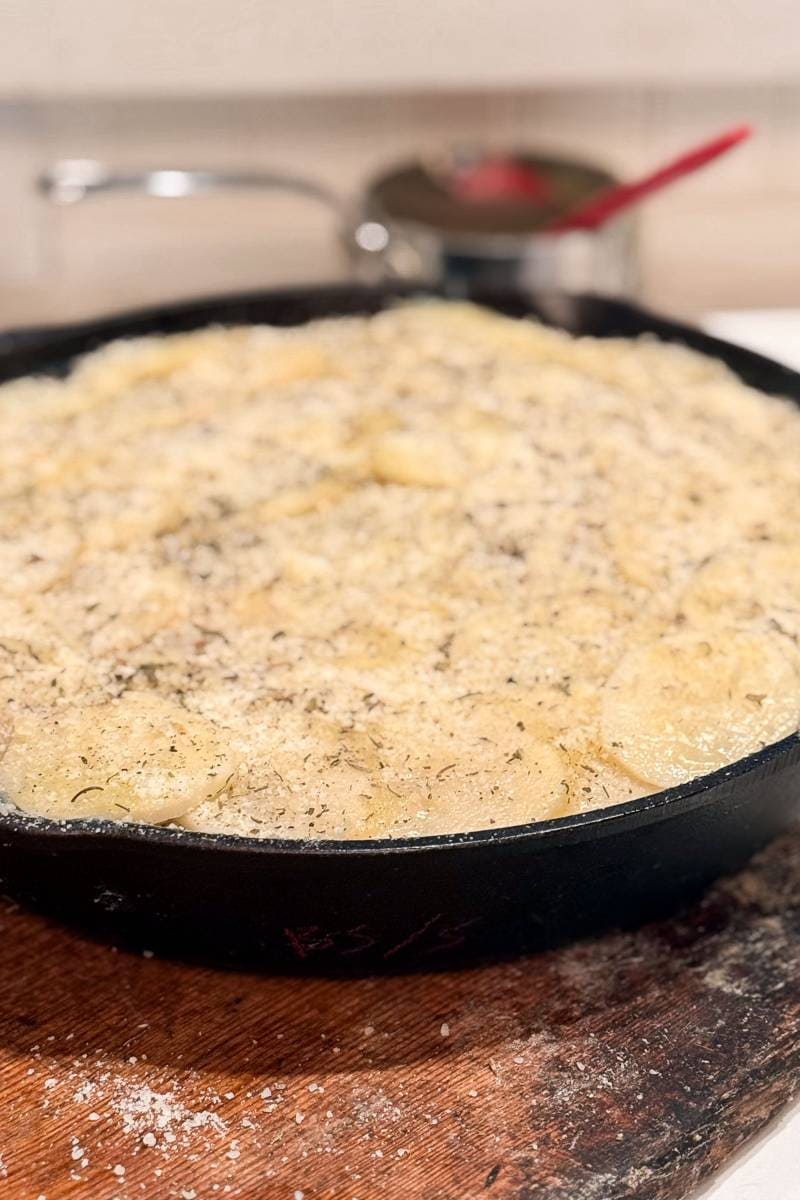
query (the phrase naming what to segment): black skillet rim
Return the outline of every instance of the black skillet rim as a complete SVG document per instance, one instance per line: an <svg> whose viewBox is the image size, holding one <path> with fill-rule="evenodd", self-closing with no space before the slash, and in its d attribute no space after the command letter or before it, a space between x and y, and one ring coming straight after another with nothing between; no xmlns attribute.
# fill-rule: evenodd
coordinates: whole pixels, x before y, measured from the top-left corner
<svg viewBox="0 0 800 1200"><path fill-rule="evenodd" d="M716 800L725 784L731 789L745 776L755 779L786 769L800 761L800 730L716 771L677 786L630 801L564 817L462 833L375 839L265 839L194 831L175 826L117 822L104 819L57 820L26 814L0 799L0 831L51 838L171 846L204 851L216 850L322 858L346 855L352 857L436 851L543 840L552 846L615 833L621 822L625 829L668 819L703 806L711 793ZM65 324L13 329L0 333L0 360L19 351L33 353L40 368L62 367L89 347L70 352L64 344L75 338L91 344L91 350L117 337L137 336L137 327L171 315L188 318L187 329L203 327L204 321L191 322L206 311L253 304L340 296L357 297L366 302L443 294L426 284L333 285L322 284L211 296L124 311L103 317ZM626 317L645 327L639 333L683 344L724 360L739 375L731 357L749 373L767 372L795 389L800 404L800 374L773 360L654 313L636 304L594 296L577 296L572 302L602 305L624 324ZM541 297L520 295L513 298L534 316ZM35 373L35 367L0 374L3 381ZM471 298L492 305L491 291ZM207 324L226 324L219 315Z"/></svg>

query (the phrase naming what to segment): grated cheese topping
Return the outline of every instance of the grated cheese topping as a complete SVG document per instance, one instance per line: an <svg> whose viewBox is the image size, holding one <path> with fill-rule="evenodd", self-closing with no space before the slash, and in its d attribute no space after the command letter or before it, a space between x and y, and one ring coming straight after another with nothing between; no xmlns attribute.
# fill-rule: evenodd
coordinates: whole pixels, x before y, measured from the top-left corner
<svg viewBox="0 0 800 1200"><path fill-rule="evenodd" d="M800 550L795 533L800 505L800 414L793 405L746 388L720 362L659 342L586 339L460 304L425 302L362 318L328 319L297 328L246 327L113 343L79 361L66 379L26 378L0 387L0 792L23 810L55 818L108 817L259 837L305 838L403 836L507 826L622 802L713 770L796 730L800 717Z"/></svg>

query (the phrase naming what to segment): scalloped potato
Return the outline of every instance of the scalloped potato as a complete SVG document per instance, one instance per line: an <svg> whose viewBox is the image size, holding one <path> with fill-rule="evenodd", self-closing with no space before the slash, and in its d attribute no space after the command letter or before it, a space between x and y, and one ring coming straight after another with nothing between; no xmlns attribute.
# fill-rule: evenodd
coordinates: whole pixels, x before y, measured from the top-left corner
<svg viewBox="0 0 800 1200"><path fill-rule="evenodd" d="M717 769L796 730L800 716L800 566L795 535L800 508L800 415L793 405L746 388L720 362L659 342L581 338L464 304L424 301L363 318L326 319L298 329L236 328L114 343L84 358L64 380L18 380L0 390L0 799L52 819L106 818L257 837L316 838L397 837L510 826L620 803Z"/></svg>

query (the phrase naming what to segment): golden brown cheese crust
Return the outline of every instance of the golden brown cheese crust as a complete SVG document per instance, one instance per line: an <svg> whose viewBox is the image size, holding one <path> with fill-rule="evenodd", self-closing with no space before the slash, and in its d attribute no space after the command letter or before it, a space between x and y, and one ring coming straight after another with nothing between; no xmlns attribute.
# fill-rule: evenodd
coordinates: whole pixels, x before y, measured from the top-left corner
<svg viewBox="0 0 800 1200"><path fill-rule="evenodd" d="M243 328L113 344L81 361L66 381L27 379L0 388L0 701L3 713L0 791L24 809L61 818L101 815L256 836L315 837L400 836L516 824L620 802L710 771L794 730L799 716L800 553L796 541L800 416L793 406L746 388L719 362L658 342L583 339L463 305L426 302L366 318L322 320L299 329Z"/></svg>

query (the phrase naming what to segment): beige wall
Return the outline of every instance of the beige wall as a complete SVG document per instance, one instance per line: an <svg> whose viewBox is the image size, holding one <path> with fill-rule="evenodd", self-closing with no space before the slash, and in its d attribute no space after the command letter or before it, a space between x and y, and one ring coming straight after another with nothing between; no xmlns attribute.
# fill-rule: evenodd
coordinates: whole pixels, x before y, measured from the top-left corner
<svg viewBox="0 0 800 1200"><path fill-rule="evenodd" d="M275 165L315 174L344 194L354 194L376 166L408 154L466 139L544 147L585 154L631 175L735 120L752 119L759 129L755 142L648 205L642 220L645 298L664 310L691 314L713 307L800 304L800 83L692 87L560 88L474 92L376 91L369 96L237 97L166 99L24 100L0 102L0 323L58 318L188 293L342 275L343 267L328 215L307 204L257 196L216 196L181 202L111 197L58 211L34 198L32 184L36 171L61 156L95 156L119 165Z"/></svg>
<svg viewBox="0 0 800 1200"><path fill-rule="evenodd" d="M533 0L209 0L0 0L0 95L135 95L361 89L497 86L529 87L574 84L799 81L800 8L795 0Z"/></svg>

